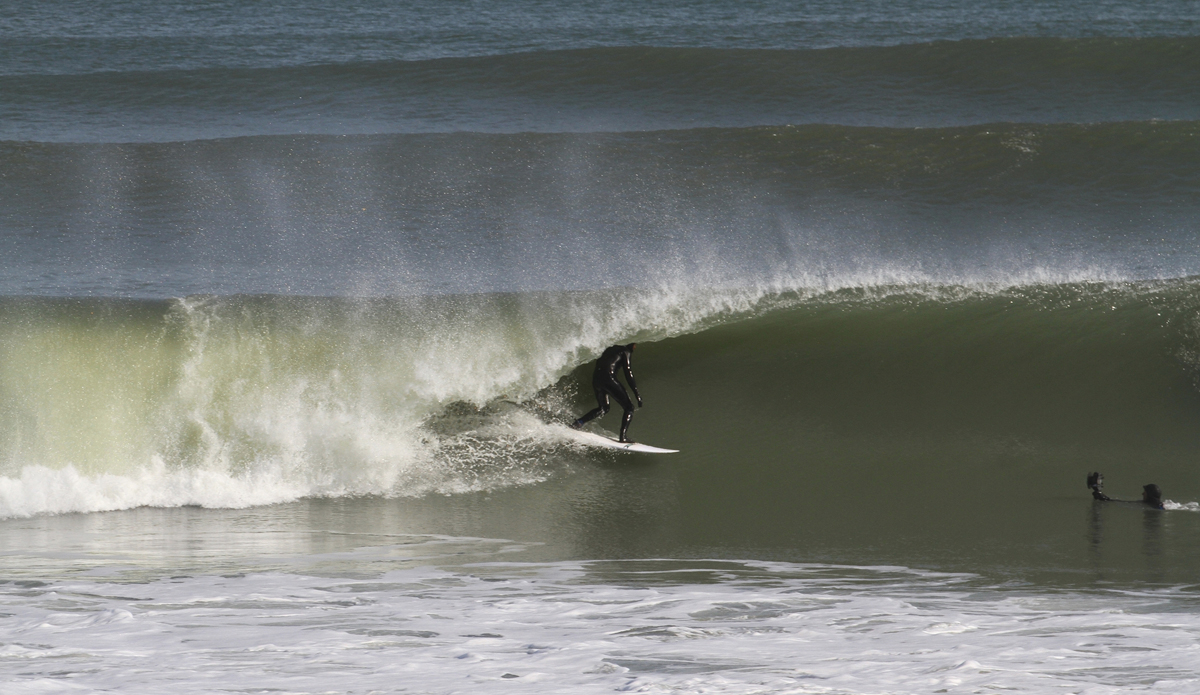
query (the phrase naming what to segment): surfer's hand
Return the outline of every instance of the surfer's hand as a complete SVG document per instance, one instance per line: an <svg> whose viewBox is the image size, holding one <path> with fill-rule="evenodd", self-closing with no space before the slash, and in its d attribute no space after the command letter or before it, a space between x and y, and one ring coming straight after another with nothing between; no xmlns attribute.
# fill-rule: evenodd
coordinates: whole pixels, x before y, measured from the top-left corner
<svg viewBox="0 0 1200 695"><path fill-rule="evenodd" d="M644 406L643 405L643 400L640 396L637 396L637 403L639 408Z"/></svg>

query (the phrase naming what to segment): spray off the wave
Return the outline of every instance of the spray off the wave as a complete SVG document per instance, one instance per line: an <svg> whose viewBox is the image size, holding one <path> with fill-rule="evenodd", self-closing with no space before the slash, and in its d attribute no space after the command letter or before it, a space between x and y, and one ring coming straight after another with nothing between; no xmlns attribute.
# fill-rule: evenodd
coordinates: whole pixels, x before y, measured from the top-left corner
<svg viewBox="0 0 1200 695"><path fill-rule="evenodd" d="M502 399L527 399L552 385L607 342L633 334L656 340L753 307L758 297L716 292L680 300L664 293L612 292L596 294L477 295L385 300L249 297L146 301L12 299L3 302L3 407L4 515L125 508L142 505L246 506L312 496L449 492L535 482L558 466L546 463L576 446L528 413L455 413L458 404L477 411Z"/></svg>

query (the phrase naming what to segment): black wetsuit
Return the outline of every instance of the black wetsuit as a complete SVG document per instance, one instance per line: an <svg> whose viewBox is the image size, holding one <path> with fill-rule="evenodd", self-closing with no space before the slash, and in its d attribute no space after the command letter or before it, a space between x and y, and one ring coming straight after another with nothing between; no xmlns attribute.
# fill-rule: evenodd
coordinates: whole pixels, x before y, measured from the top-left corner
<svg viewBox="0 0 1200 695"><path fill-rule="evenodd" d="M1094 499L1100 501L1130 502L1127 500L1116 500L1107 496L1102 490L1103 482L1103 477L1098 471L1088 475L1087 483ZM1155 484L1148 484L1143 486L1143 497L1141 502L1155 509L1164 510L1165 506L1162 500L1162 494L1160 488Z"/></svg>
<svg viewBox="0 0 1200 695"><path fill-rule="evenodd" d="M574 422L573 426L577 428L598 417L605 415L610 409L610 395L624 409L619 441L625 442L634 407L624 387L617 378L617 370L621 369L640 406L642 402L632 371L630 360L634 344L613 346L606 349L597 361L593 375L593 387L598 406Z"/></svg>

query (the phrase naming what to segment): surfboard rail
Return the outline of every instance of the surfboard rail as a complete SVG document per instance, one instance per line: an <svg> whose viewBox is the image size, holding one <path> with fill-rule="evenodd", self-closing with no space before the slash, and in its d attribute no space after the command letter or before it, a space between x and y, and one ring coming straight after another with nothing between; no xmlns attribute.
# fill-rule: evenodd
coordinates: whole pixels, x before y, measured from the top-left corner
<svg viewBox="0 0 1200 695"><path fill-rule="evenodd" d="M662 448L635 442L620 442L615 439L591 432L579 430L569 430L573 438L588 445L640 453L678 453L679 450Z"/></svg>

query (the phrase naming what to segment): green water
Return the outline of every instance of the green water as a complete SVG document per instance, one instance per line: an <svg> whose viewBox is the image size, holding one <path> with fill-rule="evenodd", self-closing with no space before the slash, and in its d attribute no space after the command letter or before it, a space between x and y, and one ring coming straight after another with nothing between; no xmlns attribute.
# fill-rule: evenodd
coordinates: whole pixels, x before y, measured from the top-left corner
<svg viewBox="0 0 1200 695"><path fill-rule="evenodd" d="M356 546L359 536L426 534L513 540L522 558L754 558L969 571L1032 583L1189 583L1200 568L1192 552L1200 532L1199 427L1197 300L1192 280L1130 285L1050 285L1019 288L909 287L720 301L739 310L684 316L677 301L663 314L649 295L623 294L464 297L416 301L247 298L176 303L18 302L7 305L3 381L6 475L0 501L11 518L0 523L10 559L66 545L94 553L132 524L167 555L212 545L252 559L268 537L266 555L307 554L328 543ZM645 404L629 432L635 440L682 450L670 456L632 455L571 447L555 427L591 407L589 338L598 328L641 341L634 362ZM1113 498L1136 499L1143 484L1157 482L1172 503L1167 511L1091 500L1084 481L1090 471L1103 471ZM620 416L611 412L599 425L612 431Z"/></svg>

